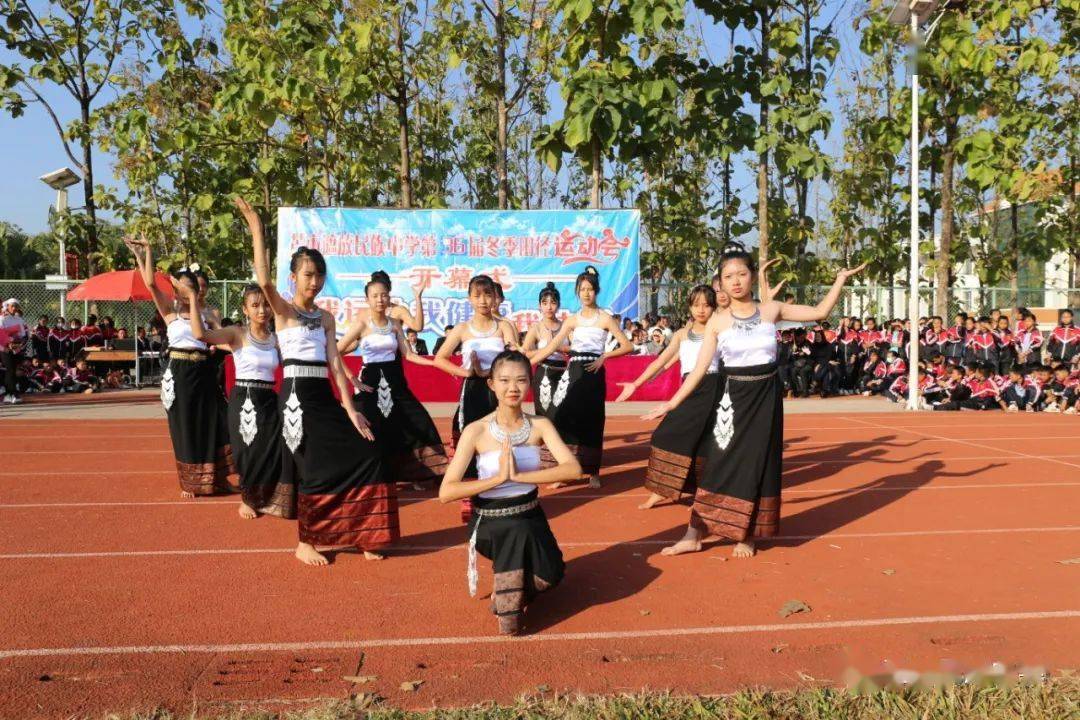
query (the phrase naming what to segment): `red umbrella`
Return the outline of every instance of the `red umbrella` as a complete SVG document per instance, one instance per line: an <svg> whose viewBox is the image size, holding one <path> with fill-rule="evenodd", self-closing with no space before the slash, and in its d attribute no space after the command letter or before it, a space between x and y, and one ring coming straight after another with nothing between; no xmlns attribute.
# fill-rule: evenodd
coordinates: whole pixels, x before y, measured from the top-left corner
<svg viewBox="0 0 1080 720"><path fill-rule="evenodd" d="M67 300L100 301L144 301L153 299L139 272L132 270L123 270L103 273L92 277L68 292ZM156 287L170 298L173 298L173 289L169 277L163 273L157 271L154 278Z"/></svg>

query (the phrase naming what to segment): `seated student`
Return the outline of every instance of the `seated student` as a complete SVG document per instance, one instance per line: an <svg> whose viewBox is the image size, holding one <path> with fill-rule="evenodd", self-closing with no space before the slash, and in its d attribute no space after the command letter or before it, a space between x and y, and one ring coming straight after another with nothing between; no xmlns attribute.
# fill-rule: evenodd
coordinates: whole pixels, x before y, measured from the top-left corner
<svg viewBox="0 0 1080 720"><path fill-rule="evenodd" d="M926 368L928 373L936 379L940 379L945 377L948 371L948 366L946 362L944 354L940 352L933 352L930 357L930 363Z"/></svg>
<svg viewBox="0 0 1080 720"><path fill-rule="evenodd" d="M1028 409L1029 412L1042 412L1046 406L1047 397L1046 393L1052 377L1052 371L1048 366L1042 365L1037 365L1032 372L1030 372L1028 378L1030 386L1035 389L1035 394Z"/></svg>
<svg viewBox="0 0 1080 720"><path fill-rule="evenodd" d="M465 426L438 492L443 504L472 497L468 567L469 594L475 596L477 588L476 552L493 561L494 581L491 606L503 634L515 634L521 631L525 609L537 594L559 584L564 574L564 560L538 500L538 485L570 481L581 476L581 465L563 442L550 419L523 413L522 405L531 385L531 367L527 356L511 349L493 358L487 383L498 402L494 412ZM547 469L540 469L540 445L546 446L557 464ZM475 456L479 480L464 481L465 470Z"/></svg>
<svg viewBox="0 0 1080 720"><path fill-rule="evenodd" d="M795 397L809 397L813 369L812 358L812 350L808 340L806 330L800 327L796 329L793 336L791 378L792 382L792 390Z"/></svg>
<svg viewBox="0 0 1080 720"><path fill-rule="evenodd" d="M89 394L94 392L100 388L101 382L99 378L92 374L85 360L78 360L74 368L69 369L67 376L66 388L68 392Z"/></svg>
<svg viewBox="0 0 1080 720"><path fill-rule="evenodd" d="M52 362L45 362L35 375L34 379L42 388L43 392L60 393L63 389L63 376Z"/></svg>
<svg viewBox="0 0 1080 720"><path fill-rule="evenodd" d="M975 380L969 383L970 391L970 398L962 403L962 409L975 410L984 410L997 409L999 405L1000 394L996 385L990 378L990 371L986 365L978 365L975 370Z"/></svg>
<svg viewBox="0 0 1080 720"><path fill-rule="evenodd" d="M1075 388L1070 386L1070 377L1069 368L1063 364L1054 368L1052 377L1045 388L1046 402L1043 412L1056 413L1063 412L1070 407L1074 399Z"/></svg>
<svg viewBox="0 0 1080 720"><path fill-rule="evenodd" d="M907 374L903 374L895 378L881 394L891 401L898 403L906 401L909 387ZM920 373L924 372L920 368Z"/></svg>
<svg viewBox="0 0 1080 720"><path fill-rule="evenodd" d="M1080 413L1080 368L1070 372L1065 383L1065 391L1063 395L1065 408L1062 414L1073 415Z"/></svg>
<svg viewBox="0 0 1080 720"><path fill-rule="evenodd" d="M863 396L868 396L881 393L886 386L887 368L886 364L881 360L877 349L872 349L869 354L861 369L861 376L858 384L859 390Z"/></svg>
<svg viewBox="0 0 1080 720"><path fill-rule="evenodd" d="M886 378L885 387L888 387L898 377L907 375L908 369L906 361L902 355L895 350L891 349L887 352L885 359L886 369Z"/></svg>
<svg viewBox="0 0 1080 720"><path fill-rule="evenodd" d="M1007 374L1008 381L1004 389L999 394L999 406L1007 412L1027 411L1035 395L1034 389L1027 384L1026 373L1018 366L1014 366Z"/></svg>
<svg viewBox="0 0 1080 720"><path fill-rule="evenodd" d="M941 401L933 405L934 411L960 411L972 395L972 389L965 380L964 372L958 365L950 368L949 374L943 385L947 393L947 400Z"/></svg>
<svg viewBox="0 0 1080 720"><path fill-rule="evenodd" d="M840 363L836 356L835 335L829 328L828 323L822 322L820 326L813 331L810 347L813 366L813 382L823 399L838 394L841 372Z"/></svg>
<svg viewBox="0 0 1080 720"><path fill-rule="evenodd" d="M934 403L944 400L947 395L939 383L938 378L926 369L919 369L919 382L918 386L919 404L920 408L927 410L931 408Z"/></svg>

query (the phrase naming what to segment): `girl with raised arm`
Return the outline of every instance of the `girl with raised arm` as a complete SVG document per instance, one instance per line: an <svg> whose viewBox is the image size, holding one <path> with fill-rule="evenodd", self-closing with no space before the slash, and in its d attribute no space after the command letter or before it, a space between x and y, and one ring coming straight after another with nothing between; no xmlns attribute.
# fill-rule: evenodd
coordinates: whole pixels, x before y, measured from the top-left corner
<svg viewBox="0 0 1080 720"><path fill-rule="evenodd" d="M564 441L576 455L591 488L600 488L599 474L602 461L605 420L606 374L604 367L606 360L629 354L634 349L613 317L596 306L601 284L598 272L591 264L576 279L575 290L581 305L579 312L567 318L556 336L543 348L530 354L530 360L534 365L542 363L569 339L570 351L565 398L556 410L555 421ZM609 352L604 350L609 332L619 345Z"/></svg>
<svg viewBox="0 0 1080 720"><path fill-rule="evenodd" d="M559 407L565 398L569 380L566 370L570 343L564 341L562 345L539 365L534 375L532 388L536 414L555 421ZM541 318L529 328L523 340L522 346L525 352L537 350L550 342L562 328L562 321L557 317L561 304L561 296L554 283L548 282L540 292L538 302ZM550 466L554 460L546 450L542 450L544 466Z"/></svg>
<svg viewBox="0 0 1080 720"><path fill-rule="evenodd" d="M455 448L465 427L470 423L491 413L496 405L496 400L487 382L492 360L508 347L517 347L517 339L510 324L495 319L496 295L493 282L488 275L478 275L470 279L467 295L474 314L468 321L457 324L449 332L434 359L434 365L452 376L463 378L458 407L453 417L452 436ZM449 358L460 345L463 365L457 366ZM476 478L476 464L470 462L465 473L465 477Z"/></svg>
<svg viewBox="0 0 1080 720"><path fill-rule="evenodd" d="M326 262L319 251L300 246L291 256L290 271L295 293L290 303L279 294L272 277L259 214L242 197L235 200L251 231L254 249L254 263L258 283L273 310L284 375L280 396L283 439L295 462L298 475L298 497L297 508L299 541L295 556L307 565L328 565L326 557L317 551L316 546L355 546L369 559L382 559L377 551L400 538L396 487L385 479L382 460L365 417L355 410L351 401L351 385L337 349L334 317L316 306L315 299L326 281ZM331 372L340 394L340 403L334 398L328 377Z"/></svg>
<svg viewBox="0 0 1080 720"><path fill-rule="evenodd" d="M293 478L291 458L287 457L281 434L282 427L278 396L274 389L275 373L280 363L277 341L270 325L273 314L265 295L258 285L250 284L244 287L242 298L247 325L236 325L220 328L208 328L198 309L198 295L179 282L173 281L177 294L189 302L191 331L194 338L207 344L228 347L232 353L236 378L228 402L228 427L235 464L240 474L241 502L238 513L245 519L253 519L263 514L289 519L296 518L296 486Z"/></svg>
<svg viewBox="0 0 1080 720"><path fill-rule="evenodd" d="M412 287L416 306L416 312L415 317L410 311L408 306L395 303L391 300L387 307L386 316L398 322L404 328L410 328L418 333L423 331L425 322L422 297L424 289L423 283ZM388 293L390 293L392 286L390 275L383 270L379 270L372 274L372 280L378 279L384 283ZM366 320L368 316L368 310L361 310L357 320Z"/></svg>
<svg viewBox="0 0 1080 720"><path fill-rule="evenodd" d="M522 630L524 610L537 594L559 584L564 572L563 558L538 499L538 485L570 480L581 475L580 465L561 439L552 422L546 418L524 414L522 404L531 384L531 367L527 356L515 350L507 350L494 357L486 382L498 401L495 411L466 426L440 488L439 497L443 503L474 497L470 522L468 577L470 595L475 596L478 582L476 552L492 560L494 575L492 610L498 619L500 632L514 635ZM542 445L555 459L555 466L541 470L540 449ZM467 467L475 462L479 470L479 479L465 482Z"/></svg>
<svg viewBox="0 0 1080 720"><path fill-rule="evenodd" d="M751 254L740 248L725 250L719 261L722 286L732 300L728 310L714 315L707 325L694 369L673 398L647 414L644 419L660 418L682 405L705 377L718 351L724 368L725 381L711 432L708 460L697 484L689 525L683 539L661 551L668 555L699 551L704 537L711 534L736 541L734 557L750 557L755 553L754 538L776 536L779 523L783 429L782 385L777 372L776 323L781 320L801 322L824 320L836 304L847 278L865 267L841 271L825 298L814 307L770 301L756 302L752 295L755 264Z"/></svg>
<svg viewBox="0 0 1080 720"><path fill-rule="evenodd" d="M144 238L137 240L126 238L125 242L131 251L143 279L167 327L168 343L168 362L161 381L161 401L166 410L179 479L182 497L234 492L237 479L228 435L226 405L218 383L214 366L210 363L207 343L193 336L190 319L183 316L176 302L154 284L155 267L149 242ZM192 294L197 294L198 282L193 273L185 268L174 281Z"/></svg>
<svg viewBox="0 0 1080 720"><path fill-rule="evenodd" d="M715 354L705 377L683 405L667 415L653 433L645 485L652 495L638 508L649 509L665 498L676 500L684 493L693 494L704 455L704 441L712 425L720 376L718 372L719 358ZM618 402L626 400L643 385L652 380L676 361L680 362L684 378L695 365L708 322L717 309L716 294L710 286L700 285L692 290L689 297L691 323L676 332L667 348L632 383L624 383Z"/></svg>
<svg viewBox="0 0 1080 720"><path fill-rule="evenodd" d="M423 482L429 487L445 472L448 459L437 429L430 415L410 390L405 377L402 359L421 365L432 366L434 362L414 353L404 338L402 324L390 316L390 290L385 271L376 271L364 288L369 311L354 323L336 345L340 353L357 343L363 363L359 379L360 392L353 400L355 406L370 422L388 472L397 483L411 483L417 489L423 489Z"/></svg>

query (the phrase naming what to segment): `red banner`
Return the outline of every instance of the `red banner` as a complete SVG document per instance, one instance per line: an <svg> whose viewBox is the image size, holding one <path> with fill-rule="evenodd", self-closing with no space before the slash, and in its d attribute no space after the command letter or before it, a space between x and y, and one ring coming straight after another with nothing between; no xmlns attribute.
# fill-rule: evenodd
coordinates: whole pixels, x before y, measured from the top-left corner
<svg viewBox="0 0 1080 720"><path fill-rule="evenodd" d="M405 361L405 374L411 390L423 402L458 402L461 379L451 377L438 368L419 365ZM607 385L607 400L612 401L623 391L620 383L634 381L656 356L625 356L605 362ZM673 396L680 384L680 367L677 363L651 382L643 386L629 399L633 401L656 401L665 400ZM226 359L226 389L231 392L235 375L231 356ZM344 358L347 369L357 374L363 363L358 356L348 356ZM277 374L278 386L280 386L281 374L280 368ZM336 396L337 392L336 384L331 381ZM456 356L453 361L460 362Z"/></svg>

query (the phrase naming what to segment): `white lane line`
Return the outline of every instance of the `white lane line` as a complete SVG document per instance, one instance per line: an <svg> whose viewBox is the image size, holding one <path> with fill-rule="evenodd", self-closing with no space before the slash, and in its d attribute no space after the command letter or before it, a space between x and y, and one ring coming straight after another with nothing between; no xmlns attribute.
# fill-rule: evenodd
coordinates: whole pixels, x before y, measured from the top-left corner
<svg viewBox="0 0 1080 720"><path fill-rule="evenodd" d="M8 471L0 472L0 477L60 476L67 480L72 476L76 477L87 476L104 476L109 477L123 475L167 475L176 476L176 471L175 469L120 470L99 471L89 470L63 470L41 471Z"/></svg>
<svg viewBox="0 0 1080 720"><path fill-rule="evenodd" d="M790 459L784 458L783 466L826 464L846 464L883 463L895 465L935 460L943 462L964 461L986 461L991 458L995 464L1005 463L1026 462L1032 460L1058 461L1062 458L1080 458L1080 455L1043 455L1039 456L1020 454L1016 457L999 457L989 456L985 454L977 456L954 456L936 453L928 455L924 454L909 458L892 458L884 456L878 456L861 458L833 459L825 458L800 460L807 455L797 455ZM991 448L996 452L1003 452L1002 448ZM1080 467L1072 463L1061 462L1066 465ZM913 447L908 449L914 451L918 449Z"/></svg>
<svg viewBox="0 0 1080 720"><path fill-rule="evenodd" d="M1007 452L1028 459L1045 460L1080 469L1080 464L1061 460L1054 456L1042 456L1029 454L1010 448L1002 448L961 439L956 439L915 430L907 431L931 439L951 442L990 451L994 453ZM875 423L856 418L852 418L855 422L860 422L870 426L889 430L888 426Z"/></svg>
<svg viewBox="0 0 1080 720"><path fill-rule="evenodd" d="M918 531L860 532L795 535L783 535L758 541L764 544L787 541L808 541L815 540L920 537L987 534L1017 534L1071 532L1080 531L1080 525L1051 527L1019 528L955 529ZM0 560L45 559L65 559L121 557L194 556L253 554L278 554L295 552L295 547L281 548L226 548L125 551L50 552L7 553L0 555ZM671 544L677 537L663 540L559 542L560 547L569 548L579 547L654 546ZM467 547L466 543L448 545L397 545L390 547L390 551L426 551L461 550Z"/></svg>
<svg viewBox="0 0 1080 720"><path fill-rule="evenodd" d="M848 492L856 493L867 492L902 492L944 490L989 489L1009 489L1045 487L1071 487L1080 486L1080 482L1042 482L1038 483L991 483L930 486L924 485L901 485L865 488L859 487L843 487L804 489L784 489L782 495L823 495ZM55 508L90 508L176 506L191 508L210 506L235 506L239 500L205 500L155 501L68 502L5 503L0 505L0 510ZM541 496L544 501L561 500L635 499L649 497L649 493L577 494L571 492ZM434 503L436 497L422 498L399 498L399 504L416 504L427 501Z"/></svg>
<svg viewBox="0 0 1080 720"><path fill-rule="evenodd" d="M1040 436L1033 436L988 437L982 436L975 438L951 438L952 441L985 440L989 441L1062 440L1076 441L1078 435L1054 436ZM864 444L873 445L878 443L874 440L858 441L849 441L837 440L835 441L805 441L791 442L785 441L784 445L789 447L808 446L834 446L838 444ZM883 441L879 443L888 446L887 442ZM1080 426L1077 431L1080 433Z"/></svg>
<svg viewBox="0 0 1080 720"><path fill-rule="evenodd" d="M939 624L1073 619L1080 617L1080 609L1051 611L917 616L855 619L833 621L696 627L627 631L600 631L569 633L538 633L533 635L513 636L500 635L435 637L299 642L260 643L121 646L90 646L59 648L0 649L0 658L11 658L102 655L144 655L190 653L231 653L366 649L423 646L457 646L461 645L612 640L750 634L821 630L837 630Z"/></svg>

